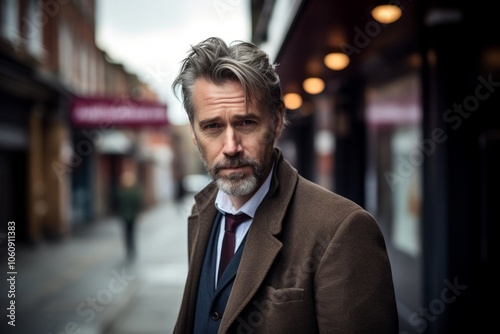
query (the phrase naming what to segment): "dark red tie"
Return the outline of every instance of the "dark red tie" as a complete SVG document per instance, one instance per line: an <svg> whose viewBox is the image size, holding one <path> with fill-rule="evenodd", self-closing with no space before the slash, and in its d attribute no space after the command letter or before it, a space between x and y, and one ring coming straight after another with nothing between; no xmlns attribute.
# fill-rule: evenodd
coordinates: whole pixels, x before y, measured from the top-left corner
<svg viewBox="0 0 500 334"><path fill-rule="evenodd" d="M235 233L237 226L246 221L252 218L244 213L234 215L227 213L225 215L225 231L222 246L219 266L218 277L219 280L222 274L233 256L235 251Z"/></svg>

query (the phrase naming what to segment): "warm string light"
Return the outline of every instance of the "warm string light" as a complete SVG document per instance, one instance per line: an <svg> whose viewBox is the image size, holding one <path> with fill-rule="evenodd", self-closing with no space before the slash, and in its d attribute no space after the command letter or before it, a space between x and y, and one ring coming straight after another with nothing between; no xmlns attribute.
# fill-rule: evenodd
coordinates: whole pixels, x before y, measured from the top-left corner
<svg viewBox="0 0 500 334"><path fill-rule="evenodd" d="M303 88L307 93L312 94L317 94L321 93L324 89L325 88L325 84L323 80L319 78L313 77L314 78L309 78L303 81Z"/></svg>
<svg viewBox="0 0 500 334"><path fill-rule="evenodd" d="M326 66L330 69L338 71L343 69L347 67L349 65L350 61L349 57L345 54L340 52L332 52L334 53L327 54L324 59L324 62Z"/></svg>
<svg viewBox="0 0 500 334"><path fill-rule="evenodd" d="M380 5L375 7L371 12L373 18L380 23L385 24L390 24L398 20L402 15L402 11L400 7L396 5L392 4L386 4Z"/></svg>
<svg viewBox="0 0 500 334"><path fill-rule="evenodd" d="M286 108L290 110L295 110L301 107L303 102L302 97L297 93L287 93L289 94L285 94L283 98Z"/></svg>

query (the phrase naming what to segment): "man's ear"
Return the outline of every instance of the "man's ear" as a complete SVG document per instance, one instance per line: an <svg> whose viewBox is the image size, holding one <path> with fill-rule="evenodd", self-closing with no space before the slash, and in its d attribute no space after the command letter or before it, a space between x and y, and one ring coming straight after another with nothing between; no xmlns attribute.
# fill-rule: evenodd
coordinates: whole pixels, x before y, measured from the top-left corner
<svg viewBox="0 0 500 334"><path fill-rule="evenodd" d="M198 146L196 135L195 135L193 127L195 125L191 124L189 127L191 136L191 138L195 146Z"/></svg>
<svg viewBox="0 0 500 334"><path fill-rule="evenodd" d="M278 139L280 136L283 128L284 116L285 111L285 107L284 107L277 109L277 115L274 130L275 135L275 139Z"/></svg>

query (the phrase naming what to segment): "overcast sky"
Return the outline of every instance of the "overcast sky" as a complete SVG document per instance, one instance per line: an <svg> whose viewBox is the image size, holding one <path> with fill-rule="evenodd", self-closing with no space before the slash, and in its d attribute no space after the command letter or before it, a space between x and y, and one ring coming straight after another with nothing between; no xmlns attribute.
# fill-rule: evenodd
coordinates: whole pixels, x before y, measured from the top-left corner
<svg viewBox="0 0 500 334"><path fill-rule="evenodd" d="M223 38L228 43L234 40L249 40L251 35L250 30L250 0L186 0L180 1L168 0L96 0L96 38L98 46L105 51L116 61L123 63L128 70L137 74L157 92L163 102L167 103L170 121L175 124L183 124L187 122L187 117L181 107L180 102L175 99L171 91L171 84L178 71L181 60L185 57L190 45L196 44L205 38L216 36Z"/></svg>

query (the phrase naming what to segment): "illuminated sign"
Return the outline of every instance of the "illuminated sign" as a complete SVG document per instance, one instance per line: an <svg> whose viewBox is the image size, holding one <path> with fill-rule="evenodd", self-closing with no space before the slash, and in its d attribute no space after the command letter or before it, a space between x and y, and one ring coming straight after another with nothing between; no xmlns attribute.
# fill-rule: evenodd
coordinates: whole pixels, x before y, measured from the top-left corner
<svg viewBox="0 0 500 334"><path fill-rule="evenodd" d="M75 98L72 102L70 113L71 121L74 126L83 127L116 126L127 126L131 127L152 126L164 126L169 124L167 116L167 105L158 102L144 101L139 101L131 99L119 98L114 99L108 98Z"/></svg>

